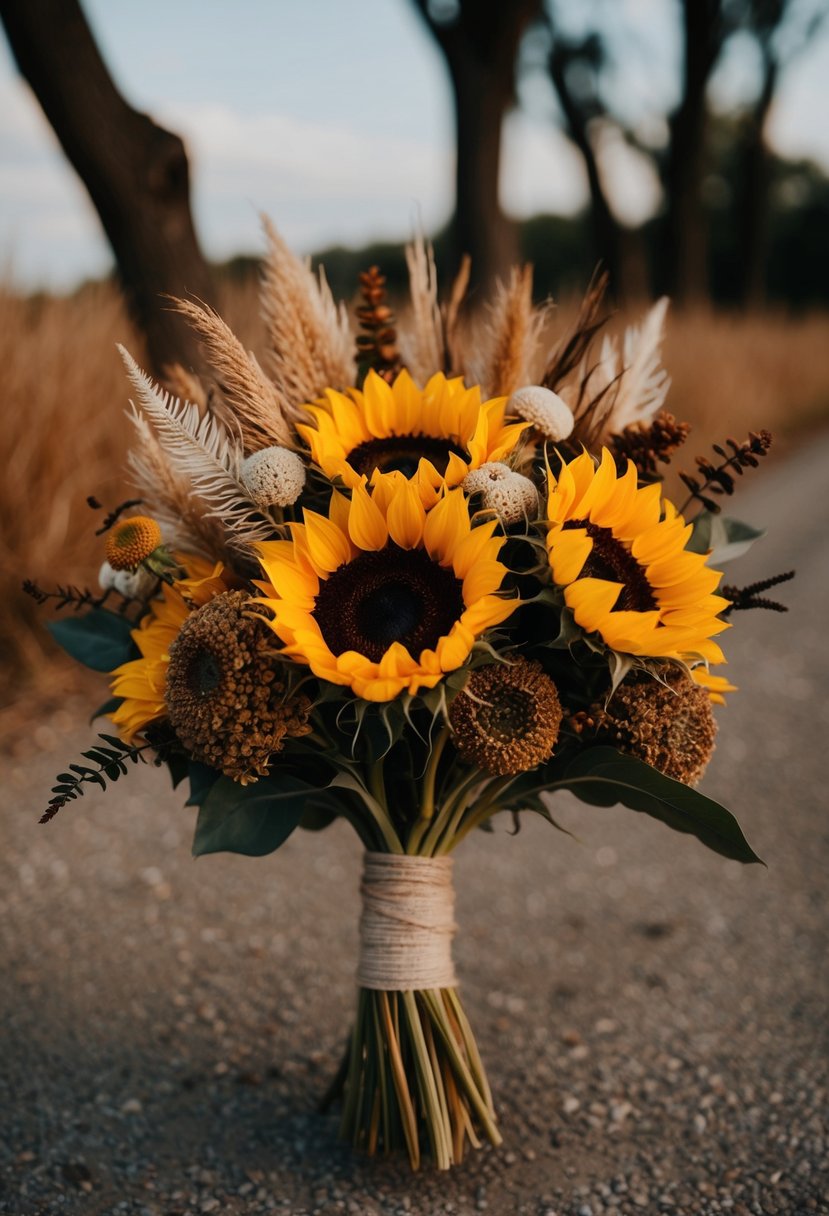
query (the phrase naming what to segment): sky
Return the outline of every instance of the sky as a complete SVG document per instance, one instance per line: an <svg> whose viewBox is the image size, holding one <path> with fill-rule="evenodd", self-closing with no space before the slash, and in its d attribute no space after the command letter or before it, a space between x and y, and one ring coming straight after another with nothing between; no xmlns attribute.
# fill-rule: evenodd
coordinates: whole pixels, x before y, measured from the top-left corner
<svg viewBox="0 0 829 1216"><path fill-rule="evenodd" d="M267 213L298 252L311 252L332 244L359 245L371 239L405 239L417 226L431 232L447 221L452 209L453 138L451 93L443 59L408 0L218 0L84 0L84 7L110 70L129 101L184 137L190 153L194 214L203 247L214 260L262 249L259 214ZM83 278L107 273L112 261L94 212L25 83L21 79L0 33L0 277L22 288L69 289ZM552 92L539 74L522 84L519 108L508 118L503 135L502 202L508 212L520 218L542 212L573 214L586 202L586 182L579 156L558 129ZM644 130L657 128L676 92L678 47L673 0L605 0L606 19L634 29L618 69L628 119ZM829 169L829 35L823 30L785 75L772 116L771 140L779 152L815 158ZM637 223L658 206L658 187L650 168L620 141L608 140L603 155L615 209L626 222ZM713 98L725 108L751 91L755 68L750 45L737 41L714 81Z"/></svg>

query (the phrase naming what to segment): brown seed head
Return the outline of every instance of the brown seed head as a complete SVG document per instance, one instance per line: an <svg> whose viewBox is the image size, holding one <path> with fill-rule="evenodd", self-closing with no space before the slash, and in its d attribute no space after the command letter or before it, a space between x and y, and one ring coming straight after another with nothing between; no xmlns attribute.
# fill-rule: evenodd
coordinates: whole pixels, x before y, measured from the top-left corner
<svg viewBox="0 0 829 1216"><path fill-rule="evenodd" d="M267 774L270 757L281 750L285 738L307 734L311 705L306 697L290 693L283 675L285 668L272 646L272 635L260 618L246 613L250 598L245 591L221 593L188 617L170 651L165 697L170 721L180 742L194 758L245 784Z"/></svg>
<svg viewBox="0 0 829 1216"><path fill-rule="evenodd" d="M713 753L716 727L707 690L696 684L681 668L667 664L660 667L658 680L645 673L636 673L622 682L606 705L594 705L590 711L599 741L612 743L620 750L636 756L666 775L689 785L696 785L701 778Z"/></svg>
<svg viewBox="0 0 829 1216"><path fill-rule="evenodd" d="M562 713L556 686L537 661L520 660L513 665L491 664L473 671L465 688L452 702L450 718L456 748L467 762L495 775L517 774L531 769L549 757L557 740Z"/></svg>

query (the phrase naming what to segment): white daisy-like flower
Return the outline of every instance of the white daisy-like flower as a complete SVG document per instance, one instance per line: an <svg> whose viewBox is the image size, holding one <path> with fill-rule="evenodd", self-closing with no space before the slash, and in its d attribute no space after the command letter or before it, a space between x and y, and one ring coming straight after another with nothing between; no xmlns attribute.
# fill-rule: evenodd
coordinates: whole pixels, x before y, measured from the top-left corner
<svg viewBox="0 0 829 1216"><path fill-rule="evenodd" d="M284 447L272 446L256 452L245 459L241 468L241 480L252 502L259 507L266 508L271 506L284 507L294 503L304 488L306 472L303 462L297 454Z"/></svg>
<svg viewBox="0 0 829 1216"><path fill-rule="evenodd" d="M114 587L117 592L126 598L141 600L149 599L155 592L159 585L158 576L143 566L139 566L135 571L114 571Z"/></svg>
<svg viewBox="0 0 829 1216"><path fill-rule="evenodd" d="M531 423L538 432L550 441L557 442L566 439L572 432L574 425L574 414L563 399L551 390L537 385L529 385L516 390L509 399L506 410L507 415L515 415Z"/></svg>
<svg viewBox="0 0 829 1216"><path fill-rule="evenodd" d="M107 591L112 590L115 586L116 572L108 561L104 561L99 570L98 579L99 585L103 591Z"/></svg>
<svg viewBox="0 0 829 1216"><path fill-rule="evenodd" d="M468 474L462 485L467 494L480 494L482 506L486 509L494 512L503 524L514 524L528 518L533 519L538 515L538 493L532 481L523 475L516 472L503 462L488 462Z"/></svg>

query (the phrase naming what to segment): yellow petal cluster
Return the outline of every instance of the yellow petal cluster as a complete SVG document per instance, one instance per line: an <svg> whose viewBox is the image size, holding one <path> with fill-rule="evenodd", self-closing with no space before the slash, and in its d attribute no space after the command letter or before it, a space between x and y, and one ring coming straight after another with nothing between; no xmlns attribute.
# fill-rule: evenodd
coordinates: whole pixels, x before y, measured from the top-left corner
<svg viewBox="0 0 829 1216"><path fill-rule="evenodd" d="M671 658L691 664L725 662L722 651L712 638L730 626L720 616L730 601L714 594L722 575L706 566L706 557L686 550L692 528L668 501L662 500L660 485L638 486L635 466L629 462L625 474L619 475L612 454L604 448L598 469L587 451L563 467L557 477L548 476L548 558L554 582L564 588L565 603L572 609L576 622L587 632L598 634L609 648L630 655ZM608 562L599 565L602 574L591 573L591 560L596 542L585 523L602 530L606 553L613 557L613 546L618 546L618 570L630 569L630 583L605 576ZM628 591L634 598L637 590L646 592L652 606L644 610L616 607Z"/></svg>
<svg viewBox="0 0 829 1216"><path fill-rule="evenodd" d="M425 508L415 485L399 473L377 477L371 493L362 482L357 482L350 500L334 492L327 517L306 509L303 523L292 525L292 540L265 542L257 547L269 584L259 584L273 616L268 622L283 644L285 654L310 667L318 678L352 689L357 696L377 703L391 700L404 690L413 694L422 688L433 688L446 673L463 666L480 634L507 619L519 602L498 595L507 568L497 559L504 539L494 536L495 522L472 528L464 494L460 489L447 490L430 509ZM388 554L390 562L399 551L424 551L430 561L451 572L461 585L463 607L449 629L430 646L413 655L401 641L393 641L378 660L352 648L336 654L327 640L314 613L323 583L358 560L362 554Z"/></svg>
<svg viewBox="0 0 829 1216"><path fill-rule="evenodd" d="M188 577L163 585L161 598L151 601L148 611L131 634L142 656L115 668L111 689L113 695L124 700L112 715L112 719L125 739L131 740L150 723L166 716L167 712L164 700L170 649L189 613L229 588L222 576L222 566L189 556L180 560L188 573Z"/></svg>
<svg viewBox="0 0 829 1216"><path fill-rule="evenodd" d="M391 385L371 370L367 375L362 390L350 389L345 393L326 388L324 402L305 406L314 423L296 426L308 445L313 459L331 480L339 479L351 489L374 472L370 467L359 469L349 462L364 444L402 437L411 440L446 441L445 466L439 470L426 453L418 460L413 478L425 507L435 505L445 484L451 487L461 483L470 470L488 462L503 460L514 450L528 422L505 423L506 397L498 397L482 402L480 387L465 387L462 377L448 378L441 372L432 376L421 390L407 371L403 369ZM425 443L423 448L434 451L434 444ZM417 444L411 444L416 455Z"/></svg>

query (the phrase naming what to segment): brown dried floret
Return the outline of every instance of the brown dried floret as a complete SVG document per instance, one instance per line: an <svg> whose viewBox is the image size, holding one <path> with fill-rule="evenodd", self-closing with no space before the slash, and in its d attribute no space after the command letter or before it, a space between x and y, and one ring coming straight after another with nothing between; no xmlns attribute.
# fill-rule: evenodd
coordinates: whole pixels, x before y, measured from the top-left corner
<svg viewBox="0 0 829 1216"><path fill-rule="evenodd" d="M668 776L689 785L696 785L701 778L713 753L717 728L708 691L694 682L681 667L667 664L659 667L658 679L648 673L636 672L622 682L607 703L592 706L588 713L598 741L615 744L621 751L636 756Z"/></svg>
<svg viewBox="0 0 829 1216"><path fill-rule="evenodd" d="M491 664L473 671L465 688L454 700L449 711L456 748L467 762L495 775L517 774L531 769L549 757L557 740L562 712L555 683L536 661L520 660L514 664Z"/></svg>
<svg viewBox="0 0 829 1216"><path fill-rule="evenodd" d="M306 735L311 705L305 696L292 693L285 677L286 668L272 645L272 634L258 617L247 612L251 597L244 591L221 593L187 618L170 650L165 696L169 718L179 740L191 755L244 785L267 773L270 757L282 749L285 738Z"/></svg>

